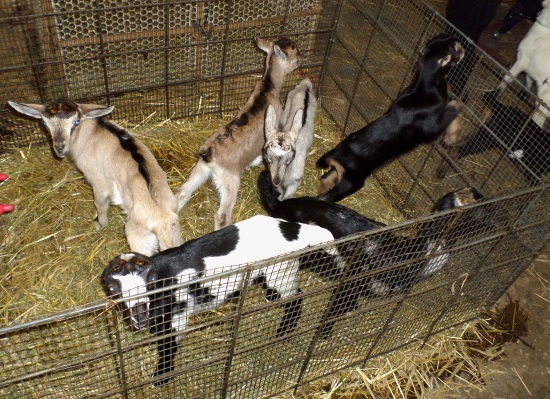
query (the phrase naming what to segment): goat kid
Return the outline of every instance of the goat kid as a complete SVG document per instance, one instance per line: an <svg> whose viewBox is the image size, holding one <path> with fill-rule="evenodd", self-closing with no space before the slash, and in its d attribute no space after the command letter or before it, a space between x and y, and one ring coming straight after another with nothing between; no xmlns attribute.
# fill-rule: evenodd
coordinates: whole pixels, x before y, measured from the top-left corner
<svg viewBox="0 0 550 399"><path fill-rule="evenodd" d="M365 238L361 244L362 249L347 273L346 280L339 290L335 288L330 301L332 305L329 310L327 320L321 330L321 338L328 338L332 333L336 318L356 309L361 296L385 296L397 294L410 288L416 279L423 280L445 267L449 260L449 254L444 252L445 248L452 246L460 236L460 231L463 226L470 228L473 220L477 223L484 223L484 216L472 213L459 224L449 227L450 219L445 218L426 223L417 237L411 238L402 237L392 232L385 232ZM271 216L283 218L290 221L321 226L329 230L336 239L358 233L385 227L385 224L367 218L350 209L338 204L326 202L313 197L301 197L278 201L274 188L270 185L268 173L264 170L259 177L260 196L264 207ZM477 202L484 197L475 189L467 188L444 195L435 205L434 212L445 211ZM343 277L343 268L327 268L322 265L316 265L311 269L306 262L301 262L301 266L331 280L337 280ZM348 248L339 245L338 249L341 256L351 253L352 245ZM366 277L359 276L380 269L388 269ZM440 235L445 232L445 237L442 241ZM401 263L405 265L392 267Z"/></svg>
<svg viewBox="0 0 550 399"><path fill-rule="evenodd" d="M265 127L266 142L263 149L265 159L270 171L273 184L277 189L281 200L293 197L302 182L307 157L313 141L314 126L317 104L310 79L305 78L294 89L289 92L284 109L280 118L283 130L277 129L277 117L274 107L269 105L266 112Z"/></svg>
<svg viewBox="0 0 550 399"><path fill-rule="evenodd" d="M54 153L61 158L69 155L93 189L94 202L97 212L94 222L97 230L108 224L108 210L111 203L119 206L127 215L125 230L130 250L149 255L159 249L163 250L183 243L177 212L177 201L168 184L165 172L161 169L153 155L145 145L130 135L128 131L113 122L100 119L113 111L114 107L90 104L80 104L67 99L59 99L46 105L32 104L24 104L8 101L9 105L19 112L26 115L43 121L52 138Z"/></svg>
<svg viewBox="0 0 550 399"><path fill-rule="evenodd" d="M179 283L190 282L185 286L171 289L139 299L129 299L125 302L135 329L142 329L148 325L151 334L164 337L158 341L159 360L154 376L156 385L164 384L172 377L167 374L173 371L173 362L181 336L172 333L186 330L190 315L220 306L225 302L238 296L243 288L244 272L205 282L192 282L198 278L211 276L218 272L235 269L242 265L280 256L289 252L332 241L333 237L329 231L320 227L284 221L266 216L255 216L185 243L181 246L163 251L149 258L136 253L123 254L115 258L106 268L103 277L109 294L126 298L143 292L145 286L150 290L172 286ZM289 298L301 292L298 286L298 261L292 259L258 268L252 272L251 285L258 284L265 288L267 301ZM277 331L277 338L292 332L296 327L302 309L302 297L285 303L284 315ZM331 261L339 254L333 249L326 249Z"/></svg>
<svg viewBox="0 0 550 399"><path fill-rule="evenodd" d="M317 162L317 167L324 169L331 168L321 178L319 186L319 198L331 202L336 202L356 192L363 186L366 179L372 172L420 145L434 140L446 130L462 129L459 103L455 101L448 102L447 84L445 76L464 56L464 50L457 38L443 32L431 40L427 45L419 62L417 78L410 87L400 94L388 112L365 127L349 135L333 149L323 155Z"/></svg>
<svg viewBox="0 0 550 399"><path fill-rule="evenodd" d="M524 37L519 44L517 51L517 57L515 62L497 89L500 93L509 85L517 75L525 71L526 77L526 86L530 90L534 81L536 85L537 91L537 96L545 102L539 104L535 112L532 117L539 127L544 128L547 119L550 115L548 107L550 104L550 0L546 0L542 2L542 8L537 17L535 22Z"/></svg>
<svg viewBox="0 0 550 399"><path fill-rule="evenodd" d="M468 141L458 148L457 160L495 148L505 151L511 160L531 183L535 184L539 182L542 176L550 171L550 135L541 128L526 114L513 105L507 106L496 100L499 91L485 93L483 100L486 108L482 116L482 125ZM440 166L438 176L443 178L448 168Z"/></svg>
<svg viewBox="0 0 550 399"><path fill-rule="evenodd" d="M280 39L274 43L257 38L257 46L266 53L266 67L264 75L257 84L251 96L233 120L218 129L199 149L198 154L200 158L186 181L176 194L178 201L178 211L182 209L192 196L207 180L211 177L220 197L220 206L214 217L214 226L216 230L231 224L233 210L240 185L242 172L248 167L260 165L262 158L262 150L265 143L264 128L265 111L268 105L273 105L277 117L281 116L282 108L279 98L280 91L288 74L298 67L300 63L300 53L295 43L288 39Z"/></svg>

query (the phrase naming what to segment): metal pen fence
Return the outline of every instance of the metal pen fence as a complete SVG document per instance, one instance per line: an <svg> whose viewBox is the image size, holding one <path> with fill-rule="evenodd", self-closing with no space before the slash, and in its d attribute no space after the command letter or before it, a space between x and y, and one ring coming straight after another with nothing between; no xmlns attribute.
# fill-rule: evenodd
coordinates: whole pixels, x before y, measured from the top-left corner
<svg viewBox="0 0 550 399"><path fill-rule="evenodd" d="M0 396L7 398L101 398L105 397L266 398L393 351L476 317L502 295L550 239L549 188L545 174L549 159L548 142L534 139L540 131L529 122L540 102L516 81L498 100L485 95L498 86L506 71L457 32L472 52L450 78L450 83L465 79L464 91L452 95L464 102L464 123L468 138L478 137L473 153L465 154L466 141L449 147L443 141L417 149L374 175L398 209L414 220L336 241L330 245L345 249L346 266L342 277L333 281L308 272L301 272L303 310L296 330L287 337L275 338L285 301L266 302L260 287L244 288L239 300L193 316L187 329L168 333L180 340L171 381L161 387L153 387L158 342L168 337L131 331L120 300L107 300L32 320L15 322L0 328ZM261 56L250 43L252 36L290 36L301 45L306 58L287 88L293 86L303 73L318 85L322 108L346 135L380 116L413 78L420 50L431 36L454 28L421 1L348 0L336 1L248 1L86 2L77 1L14 1L14 10L0 18L3 46L11 54L0 58L0 101L40 102L65 94L77 100L116 104L115 119L140 120L152 114L158 118L182 118L235 111L247 98L249 76L260 73ZM34 123L26 123L5 108L0 115L2 151L46 140ZM489 200L462 208L428 216L436 200L447 192L467 186L477 187ZM256 268L285 260L324 262L308 249L287 256L222 272L224 277L240 275L244 281ZM443 226L433 238L435 251L427 251L414 240L429 223ZM443 256L448 260L447 266L428 278L421 276L426 264ZM385 264L378 269L362 249L375 247ZM534 148L542 148L537 159L528 160L516 151L518 142L525 154ZM375 287L396 285L394 292L375 291ZM335 315L328 311L334 303L346 310ZM333 324L333 335L323 337L323 328ZM516 129L509 135L500 133L512 124ZM203 280L221 279L221 273ZM494 111L487 120L486 109Z"/></svg>

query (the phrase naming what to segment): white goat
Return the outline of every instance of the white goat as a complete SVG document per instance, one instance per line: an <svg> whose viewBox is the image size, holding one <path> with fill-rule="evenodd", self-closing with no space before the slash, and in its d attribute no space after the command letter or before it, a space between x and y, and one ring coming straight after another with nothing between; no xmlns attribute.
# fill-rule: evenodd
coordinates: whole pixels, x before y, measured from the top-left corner
<svg viewBox="0 0 550 399"><path fill-rule="evenodd" d="M532 118L542 129L544 127L546 120L550 115L550 111L546 108L550 103L550 0L545 0L542 4L542 8L536 20L518 46L516 61L497 90L502 91L520 72L525 72L526 76L526 86L530 89L534 80L537 87L537 96L544 101L547 105L541 104L538 106Z"/></svg>
<svg viewBox="0 0 550 399"><path fill-rule="evenodd" d="M178 199L178 212L187 203L195 191L211 177L220 197L220 206L214 217L215 230L231 224L233 208L235 204L241 181L241 174L247 167L259 165L265 140L264 133L264 122L265 110L268 105L272 105L275 109L276 115L280 116L282 109L279 99L280 91L288 74L298 67L300 60L300 53L295 43L287 39L280 39L274 43L260 39L256 39L258 47L267 53L265 74L262 79L257 83L251 96L233 120L218 129L199 149L198 154L200 158L187 180L178 191L176 195Z"/></svg>
<svg viewBox="0 0 550 399"><path fill-rule="evenodd" d="M159 249L163 250L183 243L177 211L177 201L168 184L165 172L161 169L153 155L145 145L130 135L127 130L110 121L100 119L114 110L114 106L106 107L101 105L81 104L65 99L59 99L46 105L32 104L22 104L10 101L8 103L19 112L43 121L53 140L53 150L58 157L63 158L69 154L92 187L97 214L94 221L96 228L99 229L108 223L108 210L110 203L120 206L127 215L125 230L130 250L149 255Z"/></svg>
<svg viewBox="0 0 550 399"><path fill-rule="evenodd" d="M294 89L289 92L285 106L280 119L283 129L278 131L276 114L273 107L269 105L266 113L265 126L266 142L264 148L264 156L270 171L273 185L277 188L279 200L282 200L293 197L302 182L305 166L306 158L312 144L317 103L310 80L305 78Z"/></svg>

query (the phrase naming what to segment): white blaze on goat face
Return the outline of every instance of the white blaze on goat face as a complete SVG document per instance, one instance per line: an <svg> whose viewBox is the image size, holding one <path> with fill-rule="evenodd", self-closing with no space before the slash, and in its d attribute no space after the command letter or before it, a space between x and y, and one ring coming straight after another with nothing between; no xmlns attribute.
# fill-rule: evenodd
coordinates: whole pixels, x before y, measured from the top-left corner
<svg viewBox="0 0 550 399"><path fill-rule="evenodd" d="M120 284L123 298L127 298L136 295L142 294L146 292L146 283L141 276L133 273L125 275L113 275L112 278L118 280ZM126 303L130 308L139 303L148 302L147 296L141 298L131 299L126 301Z"/></svg>

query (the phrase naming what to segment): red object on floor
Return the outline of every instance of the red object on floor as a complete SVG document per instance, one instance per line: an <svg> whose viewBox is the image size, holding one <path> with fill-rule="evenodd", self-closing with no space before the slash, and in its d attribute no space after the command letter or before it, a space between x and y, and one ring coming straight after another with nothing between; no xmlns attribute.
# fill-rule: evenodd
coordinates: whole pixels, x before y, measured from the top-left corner
<svg viewBox="0 0 550 399"><path fill-rule="evenodd" d="M6 212L9 212L13 210L14 208L15 207L11 204L0 204L0 215ZM7 179L8 177L6 174L0 173L0 181L3 181Z"/></svg>
<svg viewBox="0 0 550 399"><path fill-rule="evenodd" d="M11 204L0 204L0 215L6 212L9 212L13 210L14 208L15 207Z"/></svg>

